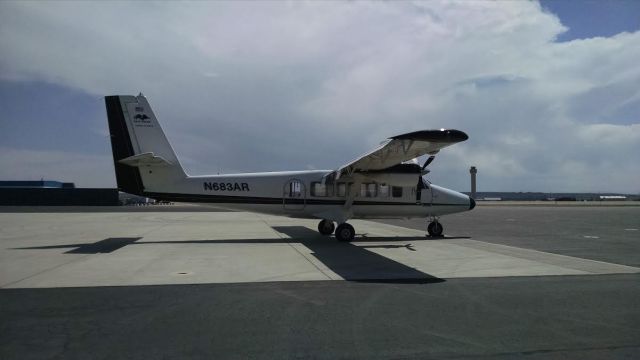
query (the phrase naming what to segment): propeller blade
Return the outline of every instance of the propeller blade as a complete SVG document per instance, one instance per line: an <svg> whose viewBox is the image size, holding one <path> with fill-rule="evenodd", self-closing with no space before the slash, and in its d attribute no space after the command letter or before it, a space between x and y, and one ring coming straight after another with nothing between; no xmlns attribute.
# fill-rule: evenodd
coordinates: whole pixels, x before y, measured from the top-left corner
<svg viewBox="0 0 640 360"><path fill-rule="evenodd" d="M435 158L434 154L433 156L432 154L425 162L421 169L421 176L428 174L431 171L425 168L435 159Z"/></svg>
<svg viewBox="0 0 640 360"><path fill-rule="evenodd" d="M435 158L434 154L433 156L432 154L426 161L424 165L422 166L422 170L424 170Z"/></svg>

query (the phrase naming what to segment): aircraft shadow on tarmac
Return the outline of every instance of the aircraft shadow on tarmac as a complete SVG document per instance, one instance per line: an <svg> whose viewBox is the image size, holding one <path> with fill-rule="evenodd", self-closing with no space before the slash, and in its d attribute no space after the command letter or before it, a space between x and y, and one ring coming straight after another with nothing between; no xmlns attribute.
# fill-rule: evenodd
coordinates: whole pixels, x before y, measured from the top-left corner
<svg viewBox="0 0 640 360"><path fill-rule="evenodd" d="M327 242L327 237L319 234L315 231L303 226L272 226L273 229L290 237L292 239L282 239L298 241L312 251L312 255L339 276L348 281L367 282L412 283L434 283L446 281L396 261L368 250L366 248L406 248L411 251L416 251L409 245L366 245L360 246L350 243ZM383 238L377 237L375 238L364 238L363 241L386 241L395 240L399 241L414 240L424 240L424 237L411 237Z"/></svg>
<svg viewBox="0 0 640 360"><path fill-rule="evenodd" d="M110 253L129 245L176 244L276 244L299 243L307 247L315 258L345 280L357 282L426 284L444 282L445 280L433 276L369 250L367 249L397 249L404 248L408 251L416 251L412 244L388 244L392 242L421 241L439 239L453 239L457 237L438 238L415 236L381 237L369 237L362 233L353 243L342 243L303 226L272 226L274 230L290 237L286 238L245 239L185 240L150 241L136 242L142 238L138 237L124 238L109 238L93 243L70 244L13 248L22 250L29 249L71 249L66 254L89 254ZM358 242L384 242L387 244L375 245L367 244L357 245Z"/></svg>
<svg viewBox="0 0 640 360"><path fill-rule="evenodd" d="M63 249L70 248L71 250L64 252L67 254L89 254L110 253L126 246L132 244L138 240L142 239L142 237L134 237L130 238L109 238L92 243L68 244L58 245L40 246L13 248L15 250L35 249L39 250L50 249Z"/></svg>

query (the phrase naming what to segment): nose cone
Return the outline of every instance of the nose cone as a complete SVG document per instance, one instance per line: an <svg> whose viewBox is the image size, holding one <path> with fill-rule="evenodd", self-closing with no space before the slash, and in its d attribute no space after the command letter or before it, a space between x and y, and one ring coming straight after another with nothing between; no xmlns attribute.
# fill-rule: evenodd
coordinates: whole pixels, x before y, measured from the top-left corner
<svg viewBox="0 0 640 360"><path fill-rule="evenodd" d="M471 210L475 208L476 204L475 200L473 198L469 197L469 210Z"/></svg>

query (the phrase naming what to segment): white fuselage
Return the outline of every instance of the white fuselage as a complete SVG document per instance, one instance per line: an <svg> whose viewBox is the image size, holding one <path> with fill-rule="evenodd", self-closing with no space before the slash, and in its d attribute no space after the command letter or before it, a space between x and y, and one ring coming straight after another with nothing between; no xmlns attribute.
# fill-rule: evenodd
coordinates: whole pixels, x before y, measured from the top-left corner
<svg viewBox="0 0 640 360"><path fill-rule="evenodd" d="M331 170L254 173L204 176L189 176L164 183L156 183L145 189L149 196L163 200L207 204L230 209L306 218L319 218L342 222L350 218L390 218L435 217L469 210L472 206L468 196L458 192L430 184L419 191L417 186L419 175L413 175L414 181L412 185L406 180L407 174L389 174L385 177L386 183L379 183L367 178L338 180L327 184L323 183L323 176L329 174Z"/></svg>

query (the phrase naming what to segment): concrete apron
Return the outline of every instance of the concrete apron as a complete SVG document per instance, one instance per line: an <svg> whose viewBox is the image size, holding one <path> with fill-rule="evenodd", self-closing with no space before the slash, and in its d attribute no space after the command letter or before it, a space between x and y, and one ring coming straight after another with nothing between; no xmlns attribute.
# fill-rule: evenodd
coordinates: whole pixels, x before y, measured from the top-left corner
<svg viewBox="0 0 640 360"><path fill-rule="evenodd" d="M238 212L121 213L0 213L0 287L8 288L68 287L290 281L337 280L360 281L395 281L412 280L429 282L450 278L609 274L640 272L638 268L477 241L470 238L426 238L425 232L368 221L356 220L349 222L355 227L357 235L354 243L340 243L331 236L320 235L316 229L318 221L297 219Z"/></svg>

